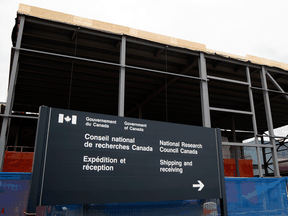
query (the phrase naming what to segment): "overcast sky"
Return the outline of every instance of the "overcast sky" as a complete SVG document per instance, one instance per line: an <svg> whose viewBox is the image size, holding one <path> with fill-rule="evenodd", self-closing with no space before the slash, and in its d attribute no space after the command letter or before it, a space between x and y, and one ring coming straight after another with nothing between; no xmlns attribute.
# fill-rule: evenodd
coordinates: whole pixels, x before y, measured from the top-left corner
<svg viewBox="0 0 288 216"><path fill-rule="evenodd" d="M244 56L248 54L282 62L288 63L288 49L287 28L288 14L287 10L288 6L288 0L196 0L141 0L91 0L71 1L51 0L47 1L33 0L0 0L0 27L1 31L0 38L0 102L6 102L11 45L11 34L19 4L21 3L88 18L112 23L147 31L192 41L205 44L207 48Z"/></svg>

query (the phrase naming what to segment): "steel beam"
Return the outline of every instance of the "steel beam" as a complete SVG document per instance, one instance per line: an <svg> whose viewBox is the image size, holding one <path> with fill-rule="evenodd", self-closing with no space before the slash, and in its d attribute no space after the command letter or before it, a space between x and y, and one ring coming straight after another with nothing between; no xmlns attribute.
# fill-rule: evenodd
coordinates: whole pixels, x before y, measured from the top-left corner
<svg viewBox="0 0 288 216"><path fill-rule="evenodd" d="M33 17L27 16L27 19L26 17L27 22L38 24L51 27L68 30L73 32L74 30L75 32L75 25L68 25L60 22L54 21L52 22L47 20L39 19ZM110 34L100 30L94 30L96 29L90 30L89 27L85 27L81 26L81 31L79 32L86 34L108 38L112 39L119 40L121 39L121 35L116 33L110 33Z"/></svg>
<svg viewBox="0 0 288 216"><path fill-rule="evenodd" d="M0 116L11 118L11 117L14 118L20 118L33 119L37 119L39 118L35 116L34 118L34 116L30 116L16 115L12 115L0 114Z"/></svg>
<svg viewBox="0 0 288 216"><path fill-rule="evenodd" d="M252 86L251 82L250 73L249 67L246 67L246 73L247 81L249 86L248 87L249 96L250 104L250 109L252 113L252 120L254 135L255 142L258 146L259 143L257 134L258 134L257 124L256 119L255 107L254 106L253 93L251 88ZM257 157L257 162L259 170L259 177L263 177L263 175L261 167L262 167L261 162L260 151L259 147L260 146L256 147Z"/></svg>
<svg viewBox="0 0 288 216"><path fill-rule="evenodd" d="M18 71L18 67L19 61L18 63L20 51L19 50L21 46L22 37L24 26L25 20L25 16L20 16L20 22L17 39L16 47L18 50L16 49L14 55L11 73L9 83L7 100L4 114L7 116L12 114L11 113L12 109L16 83ZM7 138L7 136L6 138L9 122L9 117L5 117L4 116L1 130L0 157L0 172L2 171L4 162L5 149Z"/></svg>
<svg viewBox="0 0 288 216"><path fill-rule="evenodd" d="M235 64L241 66L239 65L244 66L248 66L254 68L260 69L261 67L255 64L249 62L241 61L240 61L236 59L224 57L222 57L218 55L205 54L205 58L207 59L211 59L224 62Z"/></svg>
<svg viewBox="0 0 288 216"><path fill-rule="evenodd" d="M287 75L283 74L276 74L274 77L275 80L277 81L277 80L282 78L288 75L287 73Z"/></svg>
<svg viewBox="0 0 288 216"><path fill-rule="evenodd" d="M118 107L118 116L124 117L124 112L125 94L125 73L126 55L126 37L124 34L122 37L122 40L120 48L120 65L119 78L119 90Z"/></svg>
<svg viewBox="0 0 288 216"><path fill-rule="evenodd" d="M280 148L277 148L277 152L287 151L288 149L284 149L278 150ZM269 153L265 153L267 154L271 154L271 152L267 152ZM287 148L288 148L286 145L281 145L284 146ZM280 147L280 146L279 145L279 147Z"/></svg>
<svg viewBox="0 0 288 216"><path fill-rule="evenodd" d="M148 41L138 38L130 36L127 37L127 42L132 43L139 44L155 48L161 49L165 49L165 45L163 44L158 43L156 42Z"/></svg>
<svg viewBox="0 0 288 216"><path fill-rule="evenodd" d="M225 62L222 61L218 62L212 65L212 66L215 70L216 68L224 63Z"/></svg>
<svg viewBox="0 0 288 216"><path fill-rule="evenodd" d="M15 50L25 51L34 53L43 54L47 55L60 57L76 60L91 62L97 63L110 65L115 66L119 66L117 67L121 66L120 64L109 62L97 60L84 58L73 56L60 54L48 52L35 50L23 48L15 48Z"/></svg>
<svg viewBox="0 0 288 216"><path fill-rule="evenodd" d="M237 73L243 69L247 67L243 66L237 66L239 67L234 68L234 72Z"/></svg>
<svg viewBox="0 0 288 216"><path fill-rule="evenodd" d="M274 146L272 145L267 144L263 145L261 144L245 143L229 142L222 142L222 145L225 146L235 146L250 147L258 147L267 148L271 148Z"/></svg>
<svg viewBox="0 0 288 216"><path fill-rule="evenodd" d="M157 90L145 99L138 105L133 108L128 112L127 111L127 115L129 115L139 108L139 106L142 106L149 102L149 101L155 97L159 94L169 86L173 84L175 82L181 77L183 77L195 79L200 79L202 78L187 76L184 75L191 70L191 69L197 65L198 60L196 60L193 62L184 69L181 73L182 74L177 74L177 76L172 79L166 84L163 85ZM171 75L175 75L167 72L164 74ZM127 68L131 68L130 66L126 66ZM139 69L141 69L140 67ZM148 70L150 70L149 68Z"/></svg>
<svg viewBox="0 0 288 216"><path fill-rule="evenodd" d="M266 70L264 66L262 66L260 74L261 74L261 78L262 88L264 89L263 94L265 107L266 117L269 134L270 136L274 136L274 132L272 116L271 111L269 96L266 77ZM273 147L271 149L273 162L274 174L275 177L281 177L280 174L279 170L278 159L276 149L276 144L274 139L272 138L270 138L270 143L271 143Z"/></svg>
<svg viewBox="0 0 288 216"><path fill-rule="evenodd" d="M239 81L225 78L217 77L208 75L207 77L208 79L212 79L221 81L233 83L245 85L249 85L249 83L247 82Z"/></svg>
<svg viewBox="0 0 288 216"><path fill-rule="evenodd" d="M120 47L121 43L120 39L118 42L117 40L117 42L114 46L115 49L118 49Z"/></svg>
<svg viewBox="0 0 288 216"><path fill-rule="evenodd" d="M288 93L287 92L283 92L269 89L266 90L262 88L254 87L250 87L253 89L262 91L266 91L280 94L287 95L288 95ZM278 95L277 97L279 97Z"/></svg>
<svg viewBox="0 0 288 216"><path fill-rule="evenodd" d="M103 42L95 41L93 41L93 45L90 43L84 40L85 39L78 38L77 43L81 48L82 52L79 53L85 54L86 58L90 58L89 55L94 58L95 57L95 52L89 51L91 52L87 52L86 47L89 48L104 49L114 52L112 53L116 53L121 50L119 49L121 42L121 40L117 40L116 42L107 43L103 44ZM52 42L58 42L63 44L63 45L67 44L68 45L72 45L76 44L71 41L66 40L53 37L53 38L48 36L50 35L41 36L33 34L28 33L24 33L23 36L28 37L30 41L31 40L35 39L36 40L41 39L48 40ZM126 50L126 54L137 55L144 57L149 58L152 60L156 59L154 51L154 53L150 51L146 50L142 50L139 53L139 49L138 49L130 47ZM186 65L188 62L185 58L181 57L171 56L169 59L170 61L175 63L180 64ZM164 55L160 55L157 59L165 61L165 57ZM41 47L37 47L41 44L38 44L38 46L33 46L33 49L37 49L41 50ZM46 51L48 51L47 48L46 46ZM49 50L54 51L49 48ZM55 50L54 48L55 52L58 52ZM82 50L85 49L85 51Z"/></svg>
<svg viewBox="0 0 288 216"><path fill-rule="evenodd" d="M73 41L74 41L75 38L77 33L78 33L78 29L74 31L72 35L70 40Z"/></svg>
<svg viewBox="0 0 288 216"><path fill-rule="evenodd" d="M247 111L235 110L222 108L210 107L210 110L215 111L227 112L241 114L252 115L254 114L250 111Z"/></svg>
<svg viewBox="0 0 288 216"><path fill-rule="evenodd" d="M272 68L267 69L271 72L278 73L279 74L288 75L287 71L286 71L283 69L278 69L274 67Z"/></svg>
<svg viewBox="0 0 288 216"><path fill-rule="evenodd" d="M285 94L287 94L281 87L277 82L268 71L267 73L266 73L268 77L272 82L277 89L282 93L284 93L284 95L283 95L288 102L288 96Z"/></svg>
<svg viewBox="0 0 288 216"><path fill-rule="evenodd" d="M18 48L20 49L15 48L15 50L25 51L35 53L47 55L60 57L77 60L82 61L92 62L97 63L109 65L114 66L121 67L121 66L121 64L97 60L84 58L71 56L67 55L53 53L42 51L35 50L23 48ZM190 76L182 74L178 74L170 72L163 71L150 69L146 68L139 67L126 65L124 66L122 66L123 67L137 70L141 70L151 72L169 75L174 76L182 77L191 79L202 80L202 79L198 77Z"/></svg>
<svg viewBox="0 0 288 216"><path fill-rule="evenodd" d="M288 139L288 137L286 136L278 136L264 135L258 135L256 136L262 137L266 137L275 138L284 139Z"/></svg>
<svg viewBox="0 0 288 216"><path fill-rule="evenodd" d="M251 74L257 73L256 72L260 69L253 69L255 70L251 71Z"/></svg>
<svg viewBox="0 0 288 216"><path fill-rule="evenodd" d="M288 159L283 159L285 160L278 161L278 164L283 163L284 163L288 162Z"/></svg>
<svg viewBox="0 0 288 216"><path fill-rule="evenodd" d="M132 69L145 71L157 73L168 75L175 76L181 78L181 77L186 78L199 80L203 80L201 78L193 76L191 76L183 74L183 71L179 74L163 71L151 69L138 67L134 66L126 65L126 68Z"/></svg>
<svg viewBox="0 0 288 216"><path fill-rule="evenodd" d="M202 125L205 127L211 127L210 110L209 101L208 82L207 77L206 60L203 52L200 53L199 62L199 76L202 80L200 82L200 88L201 100L202 118Z"/></svg>
<svg viewBox="0 0 288 216"><path fill-rule="evenodd" d="M138 38L136 38L131 36L127 36L127 42L136 43L134 44L139 44L155 48L161 49L165 49L166 45L156 42L154 42ZM174 46L170 45L169 46L167 49L167 51L171 51L181 53L190 55L199 56L199 52L190 50L189 49L185 49L177 47L172 47Z"/></svg>
<svg viewBox="0 0 288 216"><path fill-rule="evenodd" d="M155 54L156 59L165 49L163 48L161 49L157 49L157 52L156 50Z"/></svg>

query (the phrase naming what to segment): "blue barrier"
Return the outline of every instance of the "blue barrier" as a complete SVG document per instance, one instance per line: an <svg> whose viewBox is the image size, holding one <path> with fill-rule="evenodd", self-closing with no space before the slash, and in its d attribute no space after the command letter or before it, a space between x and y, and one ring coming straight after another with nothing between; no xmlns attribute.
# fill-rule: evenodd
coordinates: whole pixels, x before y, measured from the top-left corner
<svg viewBox="0 0 288 216"><path fill-rule="evenodd" d="M288 215L288 204L286 186L288 180L287 176L282 178L225 178L228 212L229 216L240 215ZM213 200L192 200L164 202L130 203L124 203L95 205L91 204L87 205L68 205L64 206L60 205L47 207L41 207L37 208L37 215L45 215L49 216L60 215L103 215L107 216L126 215L140 216L161 215L203 215L203 206L209 202L214 203L218 210L218 215L220 215L219 205L219 201L215 199ZM4 215L19 215L24 216L23 211L26 207L31 173L0 173L0 216L3 209Z"/></svg>
<svg viewBox="0 0 288 216"><path fill-rule="evenodd" d="M229 216L240 215L254 215L252 216L261 215L288 215L288 206L286 186L288 178L284 177L282 178L225 178L226 191L228 210Z"/></svg>
<svg viewBox="0 0 288 216"><path fill-rule="evenodd" d="M18 215L24 216L23 209L25 209L26 208L29 189L30 185L31 173L8 173L4 172L0 173L0 215L2 214L11 216Z"/></svg>

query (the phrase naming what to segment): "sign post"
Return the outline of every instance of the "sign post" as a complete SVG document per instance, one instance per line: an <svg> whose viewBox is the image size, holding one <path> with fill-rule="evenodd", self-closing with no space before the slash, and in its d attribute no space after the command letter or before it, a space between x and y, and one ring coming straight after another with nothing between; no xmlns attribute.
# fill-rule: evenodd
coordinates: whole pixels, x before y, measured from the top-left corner
<svg viewBox="0 0 288 216"><path fill-rule="evenodd" d="M211 199L218 198L226 201L222 159L221 155L221 138L219 129L208 128L130 118L68 110L45 107L41 107L40 117L38 127L34 165L29 198L27 212L36 212L36 206L47 205L92 204L114 203L166 201L196 199Z"/></svg>

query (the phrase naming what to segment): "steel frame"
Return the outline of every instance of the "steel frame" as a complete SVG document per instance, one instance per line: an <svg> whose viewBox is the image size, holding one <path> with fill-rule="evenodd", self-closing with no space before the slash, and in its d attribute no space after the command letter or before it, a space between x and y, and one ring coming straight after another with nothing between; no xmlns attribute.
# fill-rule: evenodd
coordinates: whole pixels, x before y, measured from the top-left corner
<svg viewBox="0 0 288 216"><path fill-rule="evenodd" d="M252 119L254 135L255 143L257 145L256 149L257 153L257 161L259 173L259 177L263 177L261 161L260 153L260 149L261 145L259 143L257 135L258 133L256 118L254 103L253 97L253 93L251 88L252 84L251 83L250 72L249 67L246 67L246 73L247 81L249 85L248 88L250 104L250 108L252 113ZM265 149L264 147L263 149Z"/></svg>
<svg viewBox="0 0 288 216"><path fill-rule="evenodd" d="M266 117L269 134L272 136L274 136L273 123L271 109L270 105L269 94L267 90L268 88L267 84L266 75L267 72L264 66L262 66L260 74L261 74L261 76L262 88L264 89L263 94L265 107ZM273 146L273 148L271 148L273 159L274 176L277 177L281 177L280 174L279 170L278 159L276 149L276 144L274 138L270 138L270 142Z"/></svg>
<svg viewBox="0 0 288 216"><path fill-rule="evenodd" d="M275 68L270 68L255 64L225 57L218 55L214 55L171 46L166 47L166 45L148 41L129 36L112 34L105 32L92 30L88 28L81 27L78 32L114 39L119 41L120 49L120 64L109 62L54 53L30 49L21 48L21 44L24 26L25 21L61 28L73 31L77 30L78 26L71 26L58 22L44 21L40 19L24 15L20 15L20 23L19 28L13 61L10 78L5 113L0 115L4 117L1 131L0 158L0 170L2 170L6 143L7 143L7 132L9 129L9 120L12 118L27 118L36 119L39 117L15 115L12 115L12 111L14 94L14 88L16 83L19 60L19 56L21 52L30 52L77 60L97 63L111 65L119 68L119 83L118 116L124 116L125 112L124 102L125 100L125 68L169 75L176 77L183 77L200 81L200 90L202 114L202 125L205 127L211 127L211 121L210 112L218 111L239 114L249 115L252 117L253 129L255 140L255 144L249 144L233 142L223 142L223 145L238 146L246 146L255 147L257 152L257 158L258 168L262 166L260 158L260 147L265 155L265 148L271 148L275 177L280 177L277 154L277 150L273 130L273 124L270 105L269 92L276 92L283 96L288 100L288 95L273 78L268 71L287 75L286 71ZM192 76L145 68L126 65L125 57L126 55L126 42L140 44L160 49L166 49L175 52L187 54L198 58L199 70L199 77ZM209 84L209 79L214 80L233 83L247 86L249 94L250 111L244 111L227 109L214 107L210 107L209 102L209 94L208 90ZM237 65L246 68L246 72L247 82L207 75L206 59L210 59ZM258 134L253 96L253 89L263 91L263 95L267 120L270 137L270 144L260 144L257 138L263 136ZM262 88L253 87L251 83L250 73L249 68L256 70L260 70L262 84ZM268 89L267 84L266 77L268 77L279 91ZM259 176L263 177L261 168L259 170ZM264 167L267 162L263 155L264 160ZM139 107L139 115L141 112L141 107ZM232 132L236 134L234 129Z"/></svg>
<svg viewBox="0 0 288 216"><path fill-rule="evenodd" d="M201 52L200 54L199 63L199 75L202 79L200 83L201 104L202 114L202 123L203 127L211 127L210 109L209 102L209 101L208 82L207 77L206 60L204 56L204 53Z"/></svg>
<svg viewBox="0 0 288 216"><path fill-rule="evenodd" d="M122 36L122 38L120 50L120 62L121 68L120 66L119 83L119 88L118 111L118 116L124 117L124 109L125 91L125 65L126 59L125 61L126 53L126 36Z"/></svg>
<svg viewBox="0 0 288 216"><path fill-rule="evenodd" d="M39 118L35 116L31 116L17 115L10 115L0 114L0 116L2 116L8 118L20 118L33 119L37 119Z"/></svg>
<svg viewBox="0 0 288 216"><path fill-rule="evenodd" d="M13 62L12 67L11 73L8 90L8 95L4 114L1 132L1 142L2 142L0 146L0 170L1 172L3 168L4 160L5 149L7 138L7 133L9 125L10 118L7 116L11 115L12 111L12 106L14 97L14 93L16 82L17 77L20 51L16 50L14 54ZM24 31L25 16L20 16L20 22L18 34L17 39L16 48L20 49L22 39L23 29Z"/></svg>
<svg viewBox="0 0 288 216"><path fill-rule="evenodd" d="M273 148L273 145L265 144L266 145L258 144L253 144L245 143L229 142L222 142L222 145L225 146L235 146L250 147L256 147L269 148Z"/></svg>

